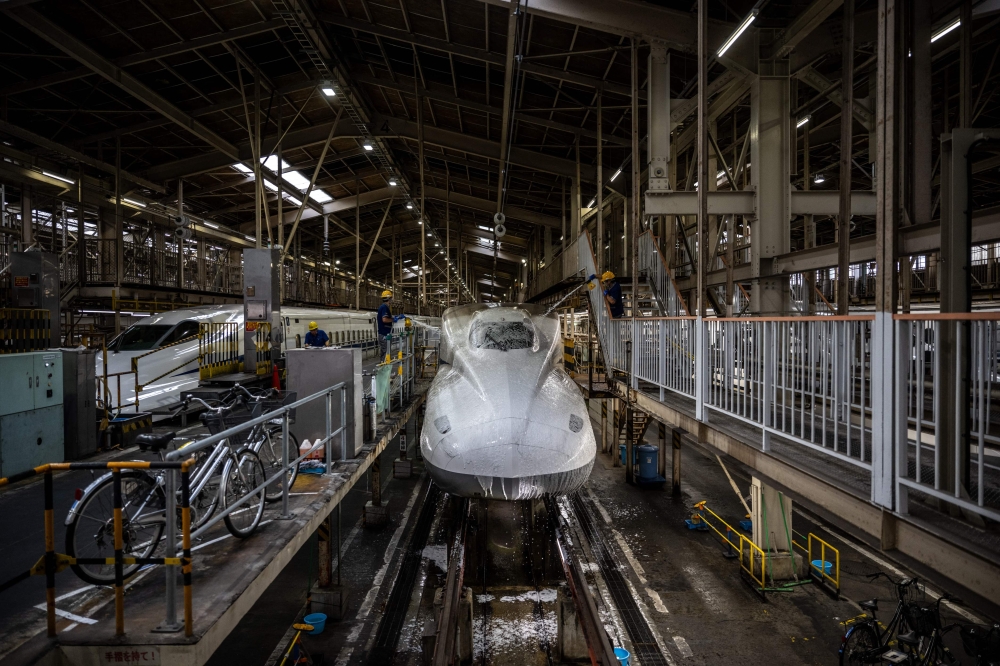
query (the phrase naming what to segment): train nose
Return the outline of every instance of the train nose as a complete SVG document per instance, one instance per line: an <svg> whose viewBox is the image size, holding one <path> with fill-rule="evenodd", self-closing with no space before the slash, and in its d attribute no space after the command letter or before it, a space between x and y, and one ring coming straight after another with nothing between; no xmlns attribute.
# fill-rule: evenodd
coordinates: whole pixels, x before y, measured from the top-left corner
<svg viewBox="0 0 1000 666"><path fill-rule="evenodd" d="M510 500L539 497L545 494L570 492L583 483L589 474L593 461L594 443L577 433L527 419L510 417L479 424L444 433L431 451L425 451L425 462L435 469L435 477L446 491L461 496L493 497Z"/></svg>

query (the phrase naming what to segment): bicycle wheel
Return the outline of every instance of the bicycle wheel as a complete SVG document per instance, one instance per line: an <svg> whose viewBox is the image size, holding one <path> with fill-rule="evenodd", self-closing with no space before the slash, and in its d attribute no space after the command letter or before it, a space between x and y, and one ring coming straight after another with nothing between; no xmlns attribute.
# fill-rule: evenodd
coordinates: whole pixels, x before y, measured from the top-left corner
<svg viewBox="0 0 1000 666"><path fill-rule="evenodd" d="M148 558L153 553L165 529L165 496L155 477L143 472L127 470L121 472L122 500L123 552L125 557ZM114 557L114 491L112 474L107 474L90 487L77 505L74 517L66 529L66 552L71 557L82 559ZM113 584L115 579L115 566L106 564L74 564L71 569L84 581L97 585ZM141 565L123 565L123 574L126 579L135 573Z"/></svg>
<svg viewBox="0 0 1000 666"><path fill-rule="evenodd" d="M279 472L283 466L283 459L281 451L282 439L282 430L280 426L270 426L265 434L258 453L264 468L266 478L270 478ZM280 500L282 495L282 482L280 477L267 487L265 498L268 503ZM295 460L299 454L299 442L293 433L289 432L288 461ZM289 488L293 486L298 474L298 465L296 463L286 475Z"/></svg>
<svg viewBox="0 0 1000 666"><path fill-rule="evenodd" d="M879 637L872 625L867 623L853 625L847 633L839 653L839 660L840 666L859 666L863 664L878 663L878 659L871 656L872 652L879 647Z"/></svg>
<svg viewBox="0 0 1000 666"><path fill-rule="evenodd" d="M237 464L233 464L233 459L228 460L222 475L222 484L220 488L220 498L224 511L249 495L245 502L223 518L226 526L233 536L240 538L249 537L259 524L264 510L264 490L251 494L265 479L263 466L257 454L249 449L242 449L235 454Z"/></svg>

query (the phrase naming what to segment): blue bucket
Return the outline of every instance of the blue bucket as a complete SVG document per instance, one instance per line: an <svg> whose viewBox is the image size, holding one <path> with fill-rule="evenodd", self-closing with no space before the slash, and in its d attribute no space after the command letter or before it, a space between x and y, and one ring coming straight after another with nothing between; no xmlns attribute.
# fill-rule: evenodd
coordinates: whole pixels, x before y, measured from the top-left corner
<svg viewBox="0 0 1000 666"><path fill-rule="evenodd" d="M832 575L833 564L829 561L817 560L813 560L811 563L812 567L818 570L820 570L827 575Z"/></svg>
<svg viewBox="0 0 1000 666"><path fill-rule="evenodd" d="M621 666L629 666L630 660L630 653L623 648L615 647L614 650L614 655L618 660Z"/></svg>
<svg viewBox="0 0 1000 666"><path fill-rule="evenodd" d="M307 633L310 635L317 635L322 633L325 627L325 623L327 619L327 615L322 613L315 613L313 614L307 615L303 618L303 622L313 626L313 630Z"/></svg>

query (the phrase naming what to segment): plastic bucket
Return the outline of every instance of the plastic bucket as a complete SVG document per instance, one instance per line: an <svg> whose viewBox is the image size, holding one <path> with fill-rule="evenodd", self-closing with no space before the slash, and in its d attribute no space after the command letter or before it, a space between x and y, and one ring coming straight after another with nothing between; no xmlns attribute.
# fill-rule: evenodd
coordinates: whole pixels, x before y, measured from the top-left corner
<svg viewBox="0 0 1000 666"><path fill-rule="evenodd" d="M821 571L827 575L832 575L833 566L832 562L820 560L813 560L811 563L812 567Z"/></svg>
<svg viewBox="0 0 1000 666"><path fill-rule="evenodd" d="M308 632L309 635L317 635L322 633L325 627L325 623L327 619L327 615L322 613L315 613L313 614L307 615L303 618L303 622L314 627L312 631Z"/></svg>
<svg viewBox="0 0 1000 666"><path fill-rule="evenodd" d="M627 448L625 444L619 444L619 452L621 465L623 466L627 465Z"/></svg>
<svg viewBox="0 0 1000 666"><path fill-rule="evenodd" d="M618 660L621 666L629 666L630 662L630 653L623 648L615 647L614 650L614 655Z"/></svg>

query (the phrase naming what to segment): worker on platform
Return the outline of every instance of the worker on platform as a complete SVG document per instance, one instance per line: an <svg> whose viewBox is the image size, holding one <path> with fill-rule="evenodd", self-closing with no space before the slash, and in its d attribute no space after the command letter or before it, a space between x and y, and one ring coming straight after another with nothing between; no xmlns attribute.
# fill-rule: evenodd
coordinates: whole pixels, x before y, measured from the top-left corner
<svg viewBox="0 0 1000 666"><path fill-rule="evenodd" d="M311 321L308 326L308 331L304 339L304 345L306 348L315 347L320 347L330 346L330 341L328 336L324 331L319 329L317 322Z"/></svg>
<svg viewBox="0 0 1000 666"><path fill-rule="evenodd" d="M381 292L382 302L379 308L376 316L377 330L377 336L380 352L380 356L384 357L388 351L388 341L387 337L392 331L393 323L399 318L392 315L390 305L393 293L388 289Z"/></svg>
<svg viewBox="0 0 1000 666"><path fill-rule="evenodd" d="M605 271L601 277L601 282L605 299L608 304L612 317L617 319L624 316L624 307L621 287L615 277L614 273L610 271Z"/></svg>

